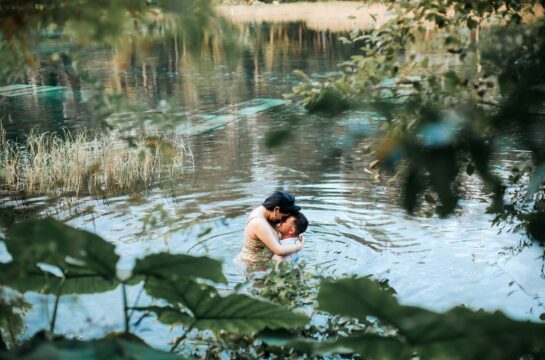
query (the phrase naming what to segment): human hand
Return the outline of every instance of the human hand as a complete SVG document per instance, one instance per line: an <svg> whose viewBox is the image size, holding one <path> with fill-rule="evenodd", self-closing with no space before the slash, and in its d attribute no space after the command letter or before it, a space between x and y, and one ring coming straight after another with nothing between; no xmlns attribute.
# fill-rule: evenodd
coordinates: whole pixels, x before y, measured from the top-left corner
<svg viewBox="0 0 545 360"><path fill-rule="evenodd" d="M299 239L299 243L298 241L299 246L299 250L301 250L303 248L305 240L304 241L304 237L301 233L298 237Z"/></svg>

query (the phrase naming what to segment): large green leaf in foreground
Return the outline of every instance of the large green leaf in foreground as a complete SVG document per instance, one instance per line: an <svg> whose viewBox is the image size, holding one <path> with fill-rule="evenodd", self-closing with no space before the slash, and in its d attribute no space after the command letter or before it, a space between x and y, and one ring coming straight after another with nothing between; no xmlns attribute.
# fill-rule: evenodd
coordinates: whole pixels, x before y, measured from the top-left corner
<svg viewBox="0 0 545 360"><path fill-rule="evenodd" d="M36 269L36 263L42 263L55 266L62 270L73 268L83 268L104 278L111 279L116 278L116 265L120 257L114 253L115 247L95 234L70 227L52 218L23 221L13 226L9 231L5 242L9 252L18 264L32 270Z"/></svg>
<svg viewBox="0 0 545 360"><path fill-rule="evenodd" d="M228 283L224 275L223 275L221 262L207 257L197 257L181 254L176 255L165 253L147 255L145 258L137 260L133 271L133 275L151 276L174 281L186 278L199 278L208 279L220 283Z"/></svg>
<svg viewBox="0 0 545 360"><path fill-rule="evenodd" d="M351 354L355 353L364 355L364 358L368 358L376 360L381 359L411 359L412 355L412 348L395 337L386 337L374 334L359 333L344 337L340 336L334 340L318 341L307 338L299 337L285 331L274 331L266 330L258 334L261 340L268 345L285 347L294 349L303 354L307 354L322 355L334 353L345 354Z"/></svg>
<svg viewBox="0 0 545 360"><path fill-rule="evenodd" d="M323 280L318 297L320 309L331 313L364 319L367 315L373 316L385 323L393 325L399 332L399 336L378 339L375 335L371 339L369 334L365 334L339 338L336 345L351 349L359 354L373 358L388 358L384 343L389 342L388 348L405 354L409 358L411 353L406 351L409 347L417 352L421 359L516 359L526 354L545 355L545 324L539 324L526 321L517 321L510 319L500 312L488 313L481 311L476 312L460 306L445 313L437 313L416 307L399 305L396 299L376 282L366 278L349 278L336 281Z"/></svg>
<svg viewBox="0 0 545 360"><path fill-rule="evenodd" d="M49 272L38 269L29 271L18 267L18 263L10 263L6 264L0 264L0 273L16 274L13 276L0 277L0 284L4 285L23 293L29 291L45 294L65 295L74 294L89 294L103 292L113 290L119 285L119 281L115 279L105 279L102 277L84 270L76 269L72 269L66 273L64 277L57 276Z"/></svg>
<svg viewBox="0 0 545 360"><path fill-rule="evenodd" d="M153 297L165 299L171 304L179 307L181 315L177 317L173 312L175 306L161 309L153 308L148 309L157 314L160 321L170 324L177 322L191 324L196 328L202 330L208 329L217 332L223 330L231 333L242 334L249 334L267 328L275 329L282 328L294 328L302 326L308 322L308 317L304 314L293 312L277 305L241 294L231 294L223 297L213 287L190 280L182 280L175 282L152 278L145 283L145 290ZM192 320L188 319L186 310L189 310Z"/></svg>
<svg viewBox="0 0 545 360"><path fill-rule="evenodd" d="M36 337L30 340L19 348L13 350L9 352L0 353L0 359L4 360L19 359L23 360L62 359L69 359L100 360L104 359L119 360L176 360L181 358L171 353L166 353L152 348L136 337L132 336L130 340L118 337L111 337L100 340L84 341L61 339L50 341L42 338Z"/></svg>
<svg viewBox="0 0 545 360"><path fill-rule="evenodd" d="M63 295L68 294L81 294L101 292L114 289L119 283L116 278L116 267L119 257L114 251L115 247L98 236L89 232L75 229L51 218L24 221L15 225L9 230L5 243L9 251L14 260L7 264L0 264L1 275L0 283L22 292L31 291Z"/></svg>

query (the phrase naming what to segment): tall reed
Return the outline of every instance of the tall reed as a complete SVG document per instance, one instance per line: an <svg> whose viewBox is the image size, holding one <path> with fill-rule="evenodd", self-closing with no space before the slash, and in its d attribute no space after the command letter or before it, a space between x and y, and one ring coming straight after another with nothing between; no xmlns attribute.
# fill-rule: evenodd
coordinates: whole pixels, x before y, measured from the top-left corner
<svg viewBox="0 0 545 360"><path fill-rule="evenodd" d="M0 156L1 186L4 191L29 195L47 194L51 195L74 194L98 194L131 190L135 188L146 187L158 182L169 180L181 175L191 154L181 136L168 137L161 135L150 135L134 138L130 141L117 139L103 135L94 135L84 132L74 134L67 132L62 137L56 134L32 132L22 144L6 140L5 130L0 127Z"/></svg>

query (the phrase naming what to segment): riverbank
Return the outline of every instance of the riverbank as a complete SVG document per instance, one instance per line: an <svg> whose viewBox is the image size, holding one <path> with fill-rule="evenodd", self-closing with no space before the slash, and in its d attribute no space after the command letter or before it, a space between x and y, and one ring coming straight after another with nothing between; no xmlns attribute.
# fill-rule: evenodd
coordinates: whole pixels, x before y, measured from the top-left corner
<svg viewBox="0 0 545 360"><path fill-rule="evenodd" d="M216 7L217 13L234 23L265 23L305 22L310 29L317 30L328 30L334 32L342 32L351 31L358 28L367 28L380 26L395 16L394 12L388 10L388 4L364 4L357 2L350 2L341 1L337 2L307 3L264 4L254 5L220 5Z"/></svg>
<svg viewBox="0 0 545 360"><path fill-rule="evenodd" d="M336 1L334 2L307 2L272 4L255 4L219 5L215 8L217 13L235 24L304 22L309 29L322 31L341 32L347 32L359 29L377 28L397 16L396 12L390 9L391 4L371 4L359 2ZM529 24L544 14L543 6L538 4L533 6L533 15L530 11L522 16L522 21ZM426 26L430 30L434 28L434 24L430 23ZM449 14L454 15L453 9Z"/></svg>

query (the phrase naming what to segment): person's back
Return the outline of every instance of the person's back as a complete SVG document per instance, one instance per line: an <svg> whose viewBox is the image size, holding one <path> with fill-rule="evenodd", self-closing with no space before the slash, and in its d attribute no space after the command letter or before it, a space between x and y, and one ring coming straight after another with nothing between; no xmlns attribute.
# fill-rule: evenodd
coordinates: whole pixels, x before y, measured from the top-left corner
<svg viewBox="0 0 545 360"><path fill-rule="evenodd" d="M255 208L250 214L245 224L243 248L240 254L240 259L247 264L259 261L268 260L268 256L265 255L265 244L255 236L254 226L265 226L262 224L267 223L267 226L270 226L267 221L260 208Z"/></svg>

